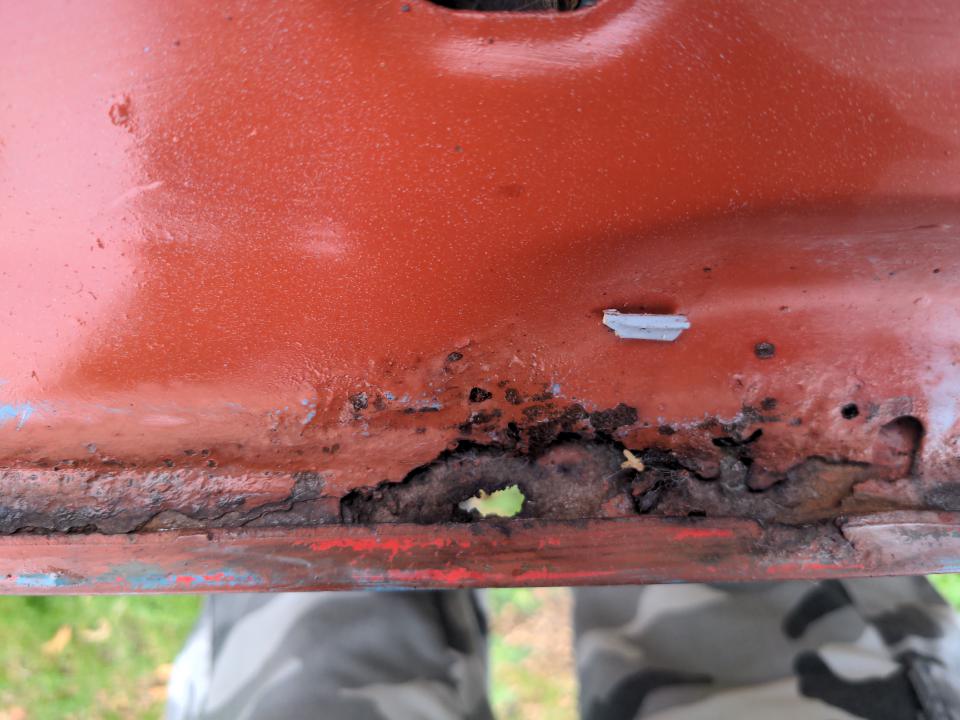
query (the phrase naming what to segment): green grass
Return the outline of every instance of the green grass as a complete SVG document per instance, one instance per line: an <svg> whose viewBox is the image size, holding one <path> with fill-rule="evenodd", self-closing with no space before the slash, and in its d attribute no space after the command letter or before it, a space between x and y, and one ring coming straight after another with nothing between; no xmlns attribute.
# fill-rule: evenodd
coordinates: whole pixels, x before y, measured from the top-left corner
<svg viewBox="0 0 960 720"><path fill-rule="evenodd" d="M523 618L528 618L542 609L544 600L530 588L504 588L487 590L487 604L489 612L494 616L502 616L505 612L514 611Z"/></svg>
<svg viewBox="0 0 960 720"><path fill-rule="evenodd" d="M570 596L568 590L557 588L490 589L486 594L492 629L490 640L490 700L496 715L501 720L572 720L575 716L576 690L572 661Z"/></svg>
<svg viewBox="0 0 960 720"><path fill-rule="evenodd" d="M948 600L955 609L960 610L960 575L930 575L928 578L944 598Z"/></svg>
<svg viewBox="0 0 960 720"><path fill-rule="evenodd" d="M131 718L158 718L162 716L165 683L170 665L197 617L201 599L196 596L99 596L55 597L0 597L0 718L32 720L116 720ZM51 640L59 635L59 645Z"/></svg>

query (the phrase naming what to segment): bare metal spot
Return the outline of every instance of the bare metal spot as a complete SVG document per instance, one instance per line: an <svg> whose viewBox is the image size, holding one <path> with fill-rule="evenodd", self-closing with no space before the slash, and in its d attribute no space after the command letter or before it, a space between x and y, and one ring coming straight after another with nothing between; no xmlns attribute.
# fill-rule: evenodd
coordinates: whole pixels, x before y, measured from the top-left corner
<svg viewBox="0 0 960 720"><path fill-rule="evenodd" d="M663 341L669 342L676 340L683 331L690 328L690 321L682 315L631 314L621 313L613 308L604 311L603 324L614 331L617 336L624 339Z"/></svg>

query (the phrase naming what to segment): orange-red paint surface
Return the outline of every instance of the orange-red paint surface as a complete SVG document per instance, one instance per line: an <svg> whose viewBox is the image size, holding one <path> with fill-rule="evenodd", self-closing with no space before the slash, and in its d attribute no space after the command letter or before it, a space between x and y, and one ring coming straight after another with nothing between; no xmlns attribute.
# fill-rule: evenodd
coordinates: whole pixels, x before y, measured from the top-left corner
<svg viewBox="0 0 960 720"><path fill-rule="evenodd" d="M906 413L924 422L924 472L948 480L957 472L960 335L960 7L956 3L601 0L596 7L558 15L457 13L417 0L263 3L11 2L0 6L0 465L38 470L49 491L62 467L141 473L174 465L238 489L273 472L320 471L329 497L403 476L454 445L473 410L467 395L474 385L495 391L502 424L522 420L521 409L501 400L504 385L602 410L625 402L641 420L616 436L628 447L710 444L710 436L657 433L664 426L692 432L704 418L730 419L772 397L780 420L765 426L757 461L780 471L809 455L871 461L879 426ZM692 325L675 343L622 342L600 324L607 308L685 313ZM849 401L876 409L851 423L838 412ZM422 580L446 585L482 580L455 574ZM689 529L673 538L680 544L716 531ZM497 443L503 430L489 428L472 440ZM774 358L757 358L756 343L774 343Z"/></svg>
<svg viewBox="0 0 960 720"><path fill-rule="evenodd" d="M192 533L152 533L130 536L75 535L57 539L21 536L6 539L0 562L0 591L24 593L73 592L166 592L177 591L338 589L387 585L398 587L514 585L586 585L732 579L760 580L854 576L915 572L918 567L956 572L960 540L955 530L960 517L943 514L901 514L875 517L850 525L850 544L838 545L833 541L801 542L803 533L783 534L740 520L711 521L729 532L677 537L697 522L656 518L578 522L514 521L509 531L503 524L486 533L461 525L442 529L447 541L438 546L420 526L398 524L369 527L325 527L277 531L214 532L208 535ZM556 549L543 553L543 538L553 539ZM931 549L954 558L953 565L931 553ZM903 535L900 542L889 542L897 534ZM676 542L666 553L664 543Z"/></svg>

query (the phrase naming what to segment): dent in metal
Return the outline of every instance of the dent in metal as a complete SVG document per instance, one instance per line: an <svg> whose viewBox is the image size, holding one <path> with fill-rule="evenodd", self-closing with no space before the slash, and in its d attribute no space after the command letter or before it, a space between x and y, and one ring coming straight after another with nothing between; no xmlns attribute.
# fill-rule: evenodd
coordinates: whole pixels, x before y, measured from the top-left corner
<svg viewBox="0 0 960 720"><path fill-rule="evenodd" d="M624 339L650 340L657 341L675 341L683 331L690 328L690 321L684 315L626 314L613 309L604 310L603 324L614 331L617 336Z"/></svg>

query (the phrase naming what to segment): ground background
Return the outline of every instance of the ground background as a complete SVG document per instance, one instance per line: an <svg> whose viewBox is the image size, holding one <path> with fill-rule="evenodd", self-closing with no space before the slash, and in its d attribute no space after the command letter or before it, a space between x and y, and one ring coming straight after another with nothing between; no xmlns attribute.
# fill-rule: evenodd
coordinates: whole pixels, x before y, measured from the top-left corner
<svg viewBox="0 0 960 720"><path fill-rule="evenodd" d="M162 717L166 681L172 660L191 627L202 601L198 596L139 596L127 597L0 597L0 720L148 720ZM565 589L498 589L488 593L493 635L491 643L492 700L500 720L568 720L575 717L576 700L571 646L570 595ZM940 576L933 581L955 606L960 607L960 576Z"/></svg>

